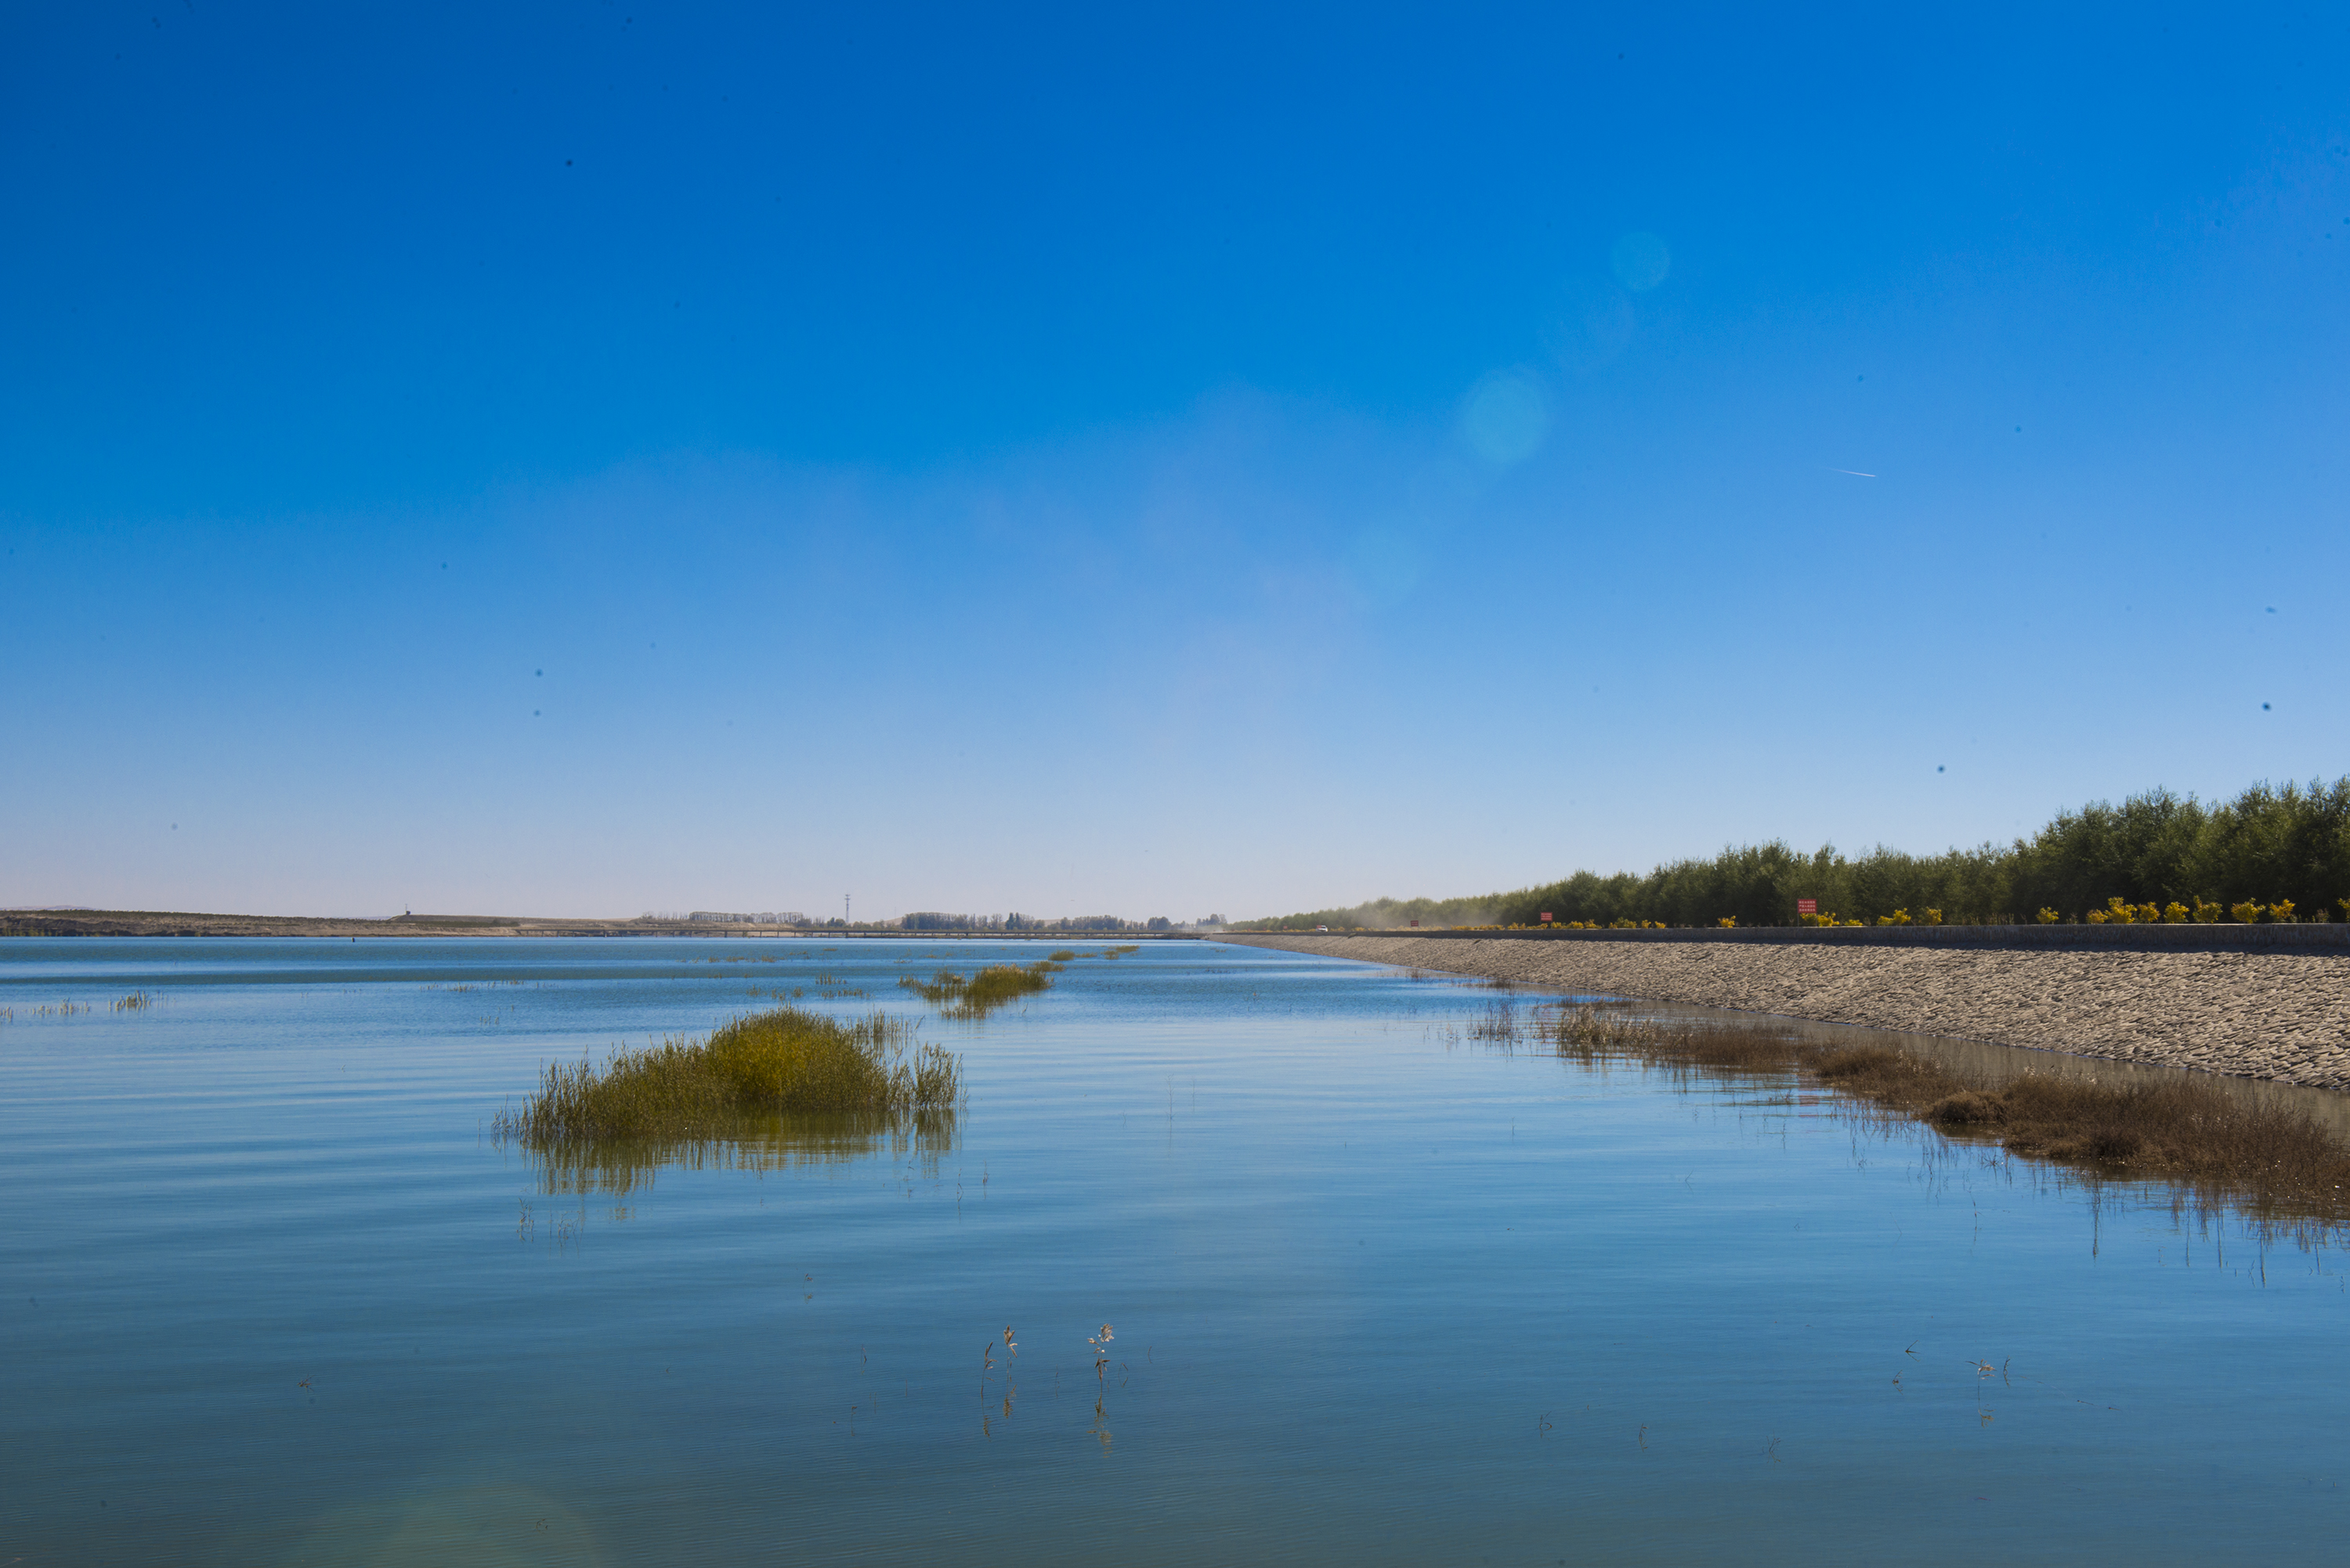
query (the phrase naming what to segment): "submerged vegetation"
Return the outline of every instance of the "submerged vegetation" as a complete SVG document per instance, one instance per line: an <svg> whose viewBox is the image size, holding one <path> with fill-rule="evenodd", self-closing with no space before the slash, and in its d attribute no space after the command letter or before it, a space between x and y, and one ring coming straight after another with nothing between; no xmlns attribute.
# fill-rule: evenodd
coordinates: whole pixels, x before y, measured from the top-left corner
<svg viewBox="0 0 2350 1568"><path fill-rule="evenodd" d="M500 1114L494 1131L534 1147L631 1138L722 1137L739 1128L744 1116L810 1112L887 1118L953 1106L961 1092L960 1058L937 1046L912 1044L910 1027L879 1012L850 1023L790 1006L734 1019L701 1042L676 1036L637 1051L616 1051L599 1066L588 1059L546 1065L538 1092L520 1108Z"/></svg>
<svg viewBox="0 0 2350 1568"><path fill-rule="evenodd" d="M2350 1223L2350 1146L2290 1101L2201 1077L2117 1074L2109 1078L2064 1073L1968 1074L1924 1054L1872 1045L1838 1045L1762 1023L1659 1022L1589 1005L1518 1011L1504 998L1469 1026L1471 1038L1510 1044L1538 1043L1581 1062L1617 1057L1721 1073L1801 1075L1882 1110L1915 1117L1957 1141L1995 1144L2019 1156L2074 1165L2102 1178L2172 1181L2208 1201L2238 1203L2261 1217Z"/></svg>
<svg viewBox="0 0 2350 1568"><path fill-rule="evenodd" d="M1009 964L991 965L968 977L941 968L928 982L912 977L900 978L899 984L941 1008L941 1016L973 1021L1020 997L1046 990L1052 985L1051 975L1064 968L1058 954L1024 967Z"/></svg>
<svg viewBox="0 0 2350 1568"><path fill-rule="evenodd" d="M2257 784L2230 802L2208 804L2162 789L2059 815L2031 837L1922 857L1881 846L1852 858L1828 845L1807 856L1780 841L1727 848L1711 859L1687 858L1639 874L1578 872L1556 882L1472 898L1372 902L1251 922L1253 929L1346 929L1534 924L1546 912L1554 923L1592 926L1788 926L1797 923L1799 898L1844 914L1838 924L1901 923L1922 911L1946 923L2031 923L2036 920L2161 922L2323 920L2350 919L2350 776L2331 783Z"/></svg>

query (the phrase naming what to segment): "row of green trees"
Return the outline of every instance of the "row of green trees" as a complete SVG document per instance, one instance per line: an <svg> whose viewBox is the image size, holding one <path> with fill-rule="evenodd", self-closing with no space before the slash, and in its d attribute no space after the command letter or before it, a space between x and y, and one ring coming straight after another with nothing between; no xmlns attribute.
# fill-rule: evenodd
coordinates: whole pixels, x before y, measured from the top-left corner
<svg viewBox="0 0 2350 1568"><path fill-rule="evenodd" d="M1652 921L1673 926L1709 926L1732 917L1742 926L1794 925L1798 898L1816 898L1820 911L1868 920L1901 910L1939 909L1950 923L2030 923L2043 907L2074 920L2118 898L2129 904L2292 902L2304 919L2341 918L2350 891L2350 775L2330 784L2254 785L2231 801L2210 805L2161 789L2062 814L2028 839L1922 857L1882 847L1851 858L1829 846L1806 856L1780 842L1728 848L1713 858L1679 860L1641 875L1580 872L1556 882L1478 899L1388 901L1253 922L1262 926L1386 927L1534 923L1545 910L1558 922Z"/></svg>

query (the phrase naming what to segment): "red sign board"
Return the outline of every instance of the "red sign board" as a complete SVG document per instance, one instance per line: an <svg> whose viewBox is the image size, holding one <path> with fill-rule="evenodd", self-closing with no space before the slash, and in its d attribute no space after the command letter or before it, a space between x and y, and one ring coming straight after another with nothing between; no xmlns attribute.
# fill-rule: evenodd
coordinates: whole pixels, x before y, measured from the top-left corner
<svg viewBox="0 0 2350 1568"><path fill-rule="evenodd" d="M1554 920L1552 912L1544 911L1540 913L1539 919L1541 923L1550 923Z"/></svg>
<svg viewBox="0 0 2350 1568"><path fill-rule="evenodd" d="M1799 915L1816 915L1818 911L1816 898L1799 898L1796 903L1796 910Z"/></svg>

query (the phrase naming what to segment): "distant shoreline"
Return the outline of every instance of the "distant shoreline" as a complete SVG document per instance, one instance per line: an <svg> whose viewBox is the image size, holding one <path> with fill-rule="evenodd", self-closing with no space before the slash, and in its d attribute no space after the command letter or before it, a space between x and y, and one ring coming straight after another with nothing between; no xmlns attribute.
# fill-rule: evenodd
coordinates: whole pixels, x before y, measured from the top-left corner
<svg viewBox="0 0 2350 1568"><path fill-rule="evenodd" d="M146 937L406 940L461 937L566 938L681 937L782 940L891 939L926 941L1037 941L1055 944L1107 940L1121 941L1210 940L1208 933L1183 931L1054 929L1013 931L907 930L883 926L804 927L743 922L474 916L406 916L380 919L99 910L20 910L0 913L0 938Z"/></svg>
<svg viewBox="0 0 2350 1568"><path fill-rule="evenodd" d="M1583 940L1513 940L1512 936L1225 933L1227 942L1503 980L1556 991L1711 1006L2350 1091L2350 952L2189 950L1848 944L1803 940L1663 940L1659 932L1576 933Z"/></svg>

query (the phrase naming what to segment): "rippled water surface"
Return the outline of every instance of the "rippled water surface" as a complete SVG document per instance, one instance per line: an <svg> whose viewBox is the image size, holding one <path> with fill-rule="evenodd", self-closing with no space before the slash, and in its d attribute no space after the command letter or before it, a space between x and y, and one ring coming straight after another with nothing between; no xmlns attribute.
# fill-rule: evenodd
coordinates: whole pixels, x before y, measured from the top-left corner
<svg viewBox="0 0 2350 1568"><path fill-rule="evenodd" d="M2074 1184L1912 1127L1879 1127L1807 1091L1490 1050L1462 1036L1490 992L1337 961L1186 941L1075 962L1053 990L980 1024L922 1023L964 1055L969 1103L945 1138L842 1134L582 1181L497 1146L484 1129L546 1060L710 1025L799 990L808 1006L925 1012L897 978L1040 950L896 941L15 941L0 946L0 1160L6 1171L0 1563L1303 1563L2336 1561L2348 1525L2350 1300L2336 1251L2174 1211L2162 1193ZM1089 1335L1116 1332L1098 1382Z"/></svg>

